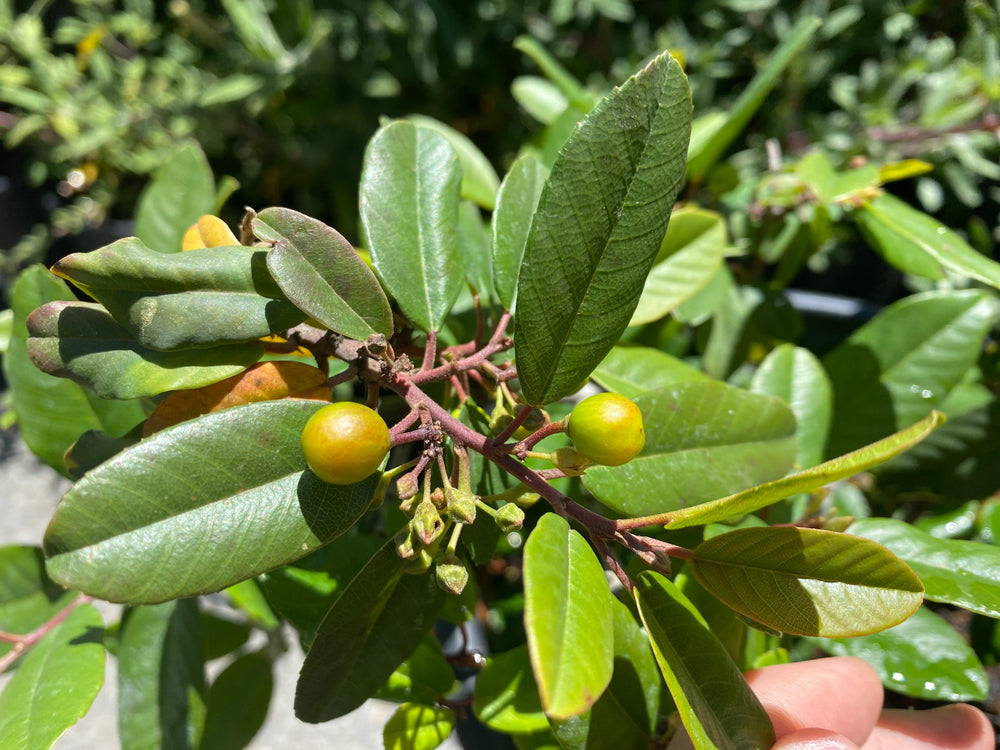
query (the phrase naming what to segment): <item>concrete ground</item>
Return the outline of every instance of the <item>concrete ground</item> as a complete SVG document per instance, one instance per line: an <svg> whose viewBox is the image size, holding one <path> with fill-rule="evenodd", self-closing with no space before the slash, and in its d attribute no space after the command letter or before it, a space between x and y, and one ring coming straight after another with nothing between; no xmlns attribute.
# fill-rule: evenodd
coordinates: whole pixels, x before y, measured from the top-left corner
<svg viewBox="0 0 1000 750"><path fill-rule="evenodd" d="M395 710L395 704L372 700L348 716L320 725L305 724L295 718L292 707L295 685L302 658L294 636L287 639L294 649L276 663L274 691L266 723L249 747L253 750L285 750L289 748L341 748L355 750L376 750L382 747L382 727ZM0 482L4 495L0 503L0 545L23 544L39 546L49 517L69 483L49 468L39 463L12 431L0 432ZM114 657L107 659L105 684L87 716L67 731L55 746L59 750L90 750L117 747L117 682ZM109 624L118 616L116 605L103 605L102 613ZM458 750L463 746L453 734L441 747L445 750ZM0 676L0 691L6 685L9 675Z"/></svg>

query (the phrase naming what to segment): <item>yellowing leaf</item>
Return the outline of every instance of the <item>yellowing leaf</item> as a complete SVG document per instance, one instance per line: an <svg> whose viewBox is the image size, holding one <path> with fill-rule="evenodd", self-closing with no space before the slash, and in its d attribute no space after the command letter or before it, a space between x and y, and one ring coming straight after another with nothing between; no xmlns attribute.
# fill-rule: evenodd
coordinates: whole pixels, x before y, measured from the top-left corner
<svg viewBox="0 0 1000 750"><path fill-rule="evenodd" d="M176 391L167 396L147 419L143 432L147 436L172 425L215 411L250 403L293 397L327 401L331 401L331 392L325 385L326 375L316 367L302 363L287 361L258 363L239 374L208 386L196 389Z"/></svg>

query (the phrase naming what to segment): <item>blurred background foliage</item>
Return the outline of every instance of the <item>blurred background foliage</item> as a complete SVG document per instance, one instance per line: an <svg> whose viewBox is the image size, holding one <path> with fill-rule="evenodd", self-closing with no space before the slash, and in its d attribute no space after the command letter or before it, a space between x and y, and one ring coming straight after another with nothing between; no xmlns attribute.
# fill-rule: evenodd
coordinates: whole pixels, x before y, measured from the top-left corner
<svg viewBox="0 0 1000 750"><path fill-rule="evenodd" d="M284 205L323 219L356 240L356 192L363 148L381 118L418 112L444 121L470 137L503 173L524 140L554 121L566 103L515 39L532 39L596 94L621 81L647 57L666 47L681 59L691 79L697 118L724 109L740 96L763 61L802 16L824 19L810 49L793 62L724 160L690 188L688 196L727 214L734 244L758 247L768 231L780 236L789 208L759 200L770 176L811 150L821 149L837 169L865 160L881 163L920 158L935 167L931 173L898 184L903 196L965 234L974 247L989 255L998 237L1000 88L1000 9L996 0L722 0L694 3L677 0L338 0L169 0L77 0L21 2L0 0L0 137L3 145L0 181L0 240L4 289L27 263L97 246L128 230L138 193L159 164L187 137L199 141L217 174L230 176L220 188L220 201L235 190L222 215L236 223L244 206ZM851 227L838 224L818 238L821 252L809 253L812 272L846 267L853 256ZM861 295L892 296L885 283ZM833 273L827 286L844 283Z"/></svg>

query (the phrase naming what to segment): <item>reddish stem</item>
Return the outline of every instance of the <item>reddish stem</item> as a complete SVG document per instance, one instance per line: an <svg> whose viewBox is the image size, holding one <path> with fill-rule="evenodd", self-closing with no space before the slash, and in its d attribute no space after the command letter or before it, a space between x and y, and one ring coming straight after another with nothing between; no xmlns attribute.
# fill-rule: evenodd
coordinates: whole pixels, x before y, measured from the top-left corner
<svg viewBox="0 0 1000 750"><path fill-rule="evenodd" d="M67 618L70 613L79 605L92 601L91 597L81 594L64 608L45 623L29 633L22 635L3 633L0 639L13 644L12 650L0 658L0 673L2 673L26 651L35 644Z"/></svg>
<svg viewBox="0 0 1000 750"><path fill-rule="evenodd" d="M492 341L476 352L470 355L427 370L422 369L416 373L412 374L411 379L417 385L444 379L463 371L472 370L479 367L490 357L498 353L509 349L512 343L510 339L502 338L498 341Z"/></svg>
<svg viewBox="0 0 1000 750"><path fill-rule="evenodd" d="M514 446L513 450L518 453L525 452L529 450L542 440L551 435L560 433L565 431L565 426L563 420L559 420L545 425Z"/></svg>
<svg viewBox="0 0 1000 750"><path fill-rule="evenodd" d="M516 431L524 422L534 409L534 407L529 405L524 405L519 409L512 419L510 423L497 435L493 439L494 445L503 445Z"/></svg>
<svg viewBox="0 0 1000 750"><path fill-rule="evenodd" d="M409 413L390 428L390 435L393 441L397 441L397 436L402 434L409 430L420 418L419 410L414 408Z"/></svg>
<svg viewBox="0 0 1000 750"><path fill-rule="evenodd" d="M427 334L425 349L420 371L425 372L431 369L436 359L437 353L437 338L435 330L430 330Z"/></svg>

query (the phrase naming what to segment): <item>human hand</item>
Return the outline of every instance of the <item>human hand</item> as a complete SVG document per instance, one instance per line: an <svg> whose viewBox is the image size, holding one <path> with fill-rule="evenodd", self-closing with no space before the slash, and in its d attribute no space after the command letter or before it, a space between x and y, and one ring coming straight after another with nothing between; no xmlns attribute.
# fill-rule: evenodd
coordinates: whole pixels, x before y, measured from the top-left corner
<svg viewBox="0 0 1000 750"><path fill-rule="evenodd" d="M875 671L863 660L852 657L832 657L804 662L772 666L748 672L746 678L772 720L778 739L772 750L952 750L994 750L995 736L989 721L981 711L963 703L925 711L882 709L883 689ZM690 740L685 736L670 743L669 750L681 750L691 747Z"/></svg>

